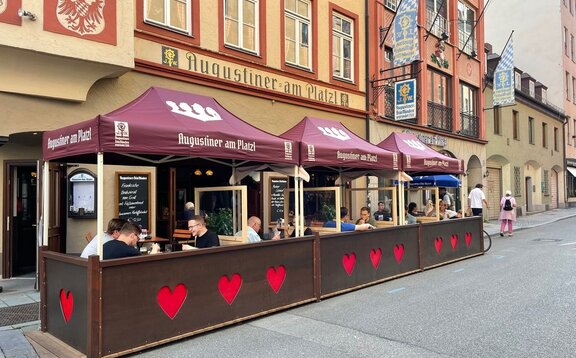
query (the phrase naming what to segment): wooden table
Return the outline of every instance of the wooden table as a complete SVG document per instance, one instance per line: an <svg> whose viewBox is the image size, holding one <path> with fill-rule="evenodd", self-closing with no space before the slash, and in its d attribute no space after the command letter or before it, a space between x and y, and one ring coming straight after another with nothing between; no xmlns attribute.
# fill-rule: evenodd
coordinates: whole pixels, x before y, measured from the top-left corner
<svg viewBox="0 0 576 358"><path fill-rule="evenodd" d="M149 243L158 243L162 246L165 244L170 242L170 240L166 238L156 237L150 237L150 238L142 240L138 240L137 244L139 248L144 244Z"/></svg>

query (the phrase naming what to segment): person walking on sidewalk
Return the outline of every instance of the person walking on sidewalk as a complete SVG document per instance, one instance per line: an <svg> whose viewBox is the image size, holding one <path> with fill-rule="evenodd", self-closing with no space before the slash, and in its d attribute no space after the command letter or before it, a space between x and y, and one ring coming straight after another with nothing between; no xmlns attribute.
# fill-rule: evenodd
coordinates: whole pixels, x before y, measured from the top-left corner
<svg viewBox="0 0 576 358"><path fill-rule="evenodd" d="M511 196L511 191L507 190L505 194L501 199L500 204L500 212L499 219L501 223L500 228L500 236L504 236L504 231L507 224L508 226L508 237L511 237L513 234L513 222L516 221L516 213L515 209L516 207L516 203L515 198Z"/></svg>
<svg viewBox="0 0 576 358"><path fill-rule="evenodd" d="M469 206L472 210L472 216L482 216L483 204L485 205L488 210L488 203L482 190L483 186L481 183L478 183L473 190L470 191L468 198Z"/></svg>

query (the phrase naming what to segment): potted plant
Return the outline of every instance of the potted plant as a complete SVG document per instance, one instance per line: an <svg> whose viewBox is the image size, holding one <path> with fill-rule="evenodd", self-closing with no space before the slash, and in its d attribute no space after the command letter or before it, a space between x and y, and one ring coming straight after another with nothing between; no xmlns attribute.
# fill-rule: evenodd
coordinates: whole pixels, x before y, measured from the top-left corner
<svg viewBox="0 0 576 358"><path fill-rule="evenodd" d="M229 208L221 208L207 216L206 220L206 224L207 228L219 235L231 236L234 235L232 223L232 210Z"/></svg>

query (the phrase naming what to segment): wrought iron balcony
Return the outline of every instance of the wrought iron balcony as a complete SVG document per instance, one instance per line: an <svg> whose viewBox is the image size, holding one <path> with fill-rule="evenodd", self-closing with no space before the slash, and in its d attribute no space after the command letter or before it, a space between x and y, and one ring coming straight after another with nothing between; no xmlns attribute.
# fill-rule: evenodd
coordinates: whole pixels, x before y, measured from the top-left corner
<svg viewBox="0 0 576 358"><path fill-rule="evenodd" d="M428 126L439 129L451 132L452 130L452 108L429 101L427 106L428 110Z"/></svg>
<svg viewBox="0 0 576 358"><path fill-rule="evenodd" d="M463 135L476 138L479 138L479 117L471 113L462 112L460 113L461 123L461 127L460 134Z"/></svg>

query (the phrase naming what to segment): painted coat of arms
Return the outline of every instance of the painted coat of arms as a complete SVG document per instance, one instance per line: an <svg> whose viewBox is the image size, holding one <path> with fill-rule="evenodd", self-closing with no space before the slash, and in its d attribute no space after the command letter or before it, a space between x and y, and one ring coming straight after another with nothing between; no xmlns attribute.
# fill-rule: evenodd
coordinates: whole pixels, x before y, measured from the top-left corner
<svg viewBox="0 0 576 358"><path fill-rule="evenodd" d="M105 0L59 0L56 9L58 22L66 28L80 35L84 35L88 34L95 35L101 33L105 27L105 23L103 13L105 5Z"/></svg>

